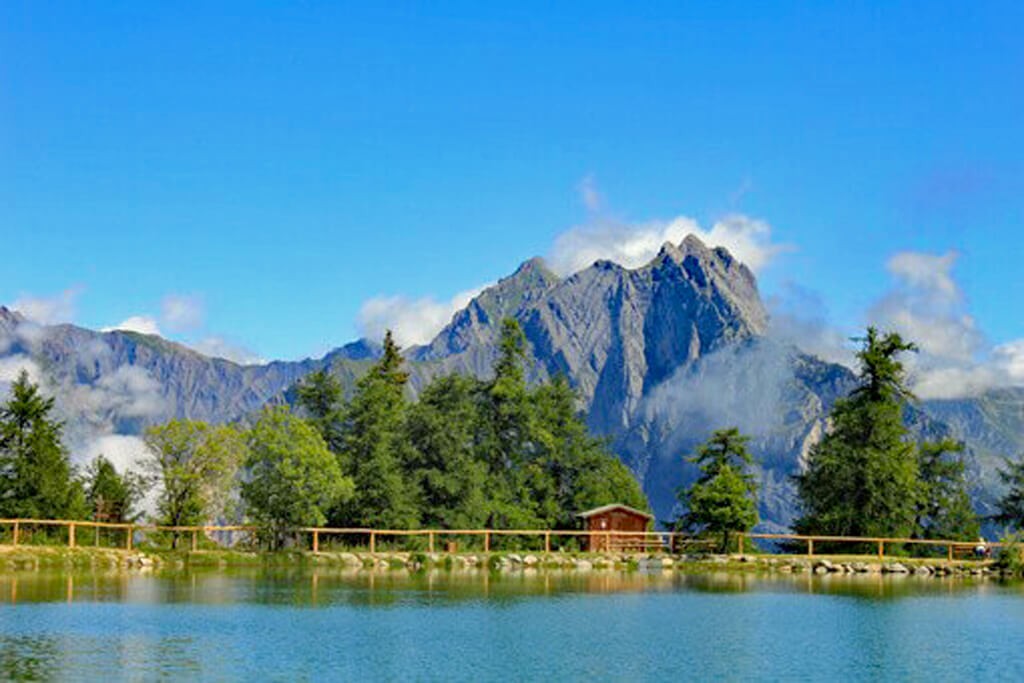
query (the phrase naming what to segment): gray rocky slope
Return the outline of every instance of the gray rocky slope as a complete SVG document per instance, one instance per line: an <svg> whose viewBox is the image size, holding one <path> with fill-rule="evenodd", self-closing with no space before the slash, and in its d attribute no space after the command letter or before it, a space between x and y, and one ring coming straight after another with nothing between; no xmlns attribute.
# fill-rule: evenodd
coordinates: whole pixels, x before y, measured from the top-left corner
<svg viewBox="0 0 1024 683"><path fill-rule="evenodd" d="M710 249L693 236L678 245L667 244L649 264L632 270L603 260L563 280L534 258L472 300L428 345L407 349L414 391L438 373L455 372L489 375L501 319L510 315L520 321L529 343L530 378L538 379L564 373L576 388L593 432L605 436L642 482L660 519L672 517L675 490L696 475L682 457L716 428L735 425L753 436L761 488L761 512L767 528L786 528L795 512L792 481L812 444L821 436L830 405L853 385L850 370L812 357L767 336L768 318L751 272L722 248ZM175 417L220 421L239 420L268 402L280 400L297 379L316 368L330 368L349 387L376 355L378 346L363 340L337 349L323 358L245 366L205 356L161 338L125 332L96 332L69 325L40 328L0 307L0 369L29 361L57 395L73 436L82 442L100 432L138 434L145 425ZM990 504L995 486L996 453L1020 447L1024 392L1009 392L1003 396L925 404L910 414L916 432L929 435L957 434L971 444L971 473L982 507Z"/></svg>

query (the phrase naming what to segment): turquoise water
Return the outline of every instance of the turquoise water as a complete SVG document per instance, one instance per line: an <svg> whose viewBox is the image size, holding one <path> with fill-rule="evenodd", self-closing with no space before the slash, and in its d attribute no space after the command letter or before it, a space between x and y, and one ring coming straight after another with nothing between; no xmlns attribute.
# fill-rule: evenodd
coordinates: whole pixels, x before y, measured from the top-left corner
<svg viewBox="0 0 1024 683"><path fill-rule="evenodd" d="M1024 680L1024 590L1021 586L911 578L695 576L596 573L531 575L279 574L60 575L31 573L0 576L0 679L136 680L169 679L216 680L680 680Z"/></svg>

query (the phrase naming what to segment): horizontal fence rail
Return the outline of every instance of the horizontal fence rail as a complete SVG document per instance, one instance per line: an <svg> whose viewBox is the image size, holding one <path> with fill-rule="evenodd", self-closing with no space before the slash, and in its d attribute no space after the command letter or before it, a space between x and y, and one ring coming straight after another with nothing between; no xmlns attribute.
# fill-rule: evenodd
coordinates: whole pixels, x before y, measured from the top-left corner
<svg viewBox="0 0 1024 683"><path fill-rule="evenodd" d="M890 546L922 546L941 547L947 549L947 559L951 561L955 559L957 552L973 553L980 545L988 552L1006 546L1001 542L975 542L937 539L920 539L889 537L851 537L839 536L744 532L738 534L739 552L743 553L745 539L758 540L788 541L806 544L806 554L813 557L815 553L815 543L850 544L876 546L878 558L885 557L885 547Z"/></svg>
<svg viewBox="0 0 1024 683"><path fill-rule="evenodd" d="M286 531L306 538L313 553L321 552L321 541L341 537L354 537L365 542L370 553L376 553L381 541L413 538L426 540L424 550L433 554L442 548L447 552L458 552L458 538L477 539L483 551L489 553L496 540L514 538L535 540L538 552L543 544L543 552L565 549L565 539L585 542L578 550L602 552L628 551L651 552L676 552L696 548L710 549L717 546L718 540L669 531L496 529L418 529L412 530L330 527L299 527ZM65 529L67 547L83 545L80 540L92 541L92 545L100 546L101 532L107 532L107 540L111 542L117 532L123 534L116 547L132 550L138 535L163 534L189 537L191 550L198 551L200 538L208 539L218 534L244 534L253 539L264 530L254 525L198 525L176 526L78 520L0 519L0 529L10 529L10 546L23 544L25 535L38 526ZM946 549L947 560L953 561L958 554L973 554L981 542L887 537L857 537L772 533L736 532L732 534L741 555L758 540L804 545L807 557L815 556L816 544L849 545L872 547L879 558L886 557L886 548L923 546ZM1002 542L984 542L985 553L1006 546ZM91 538L86 539L78 533L86 529L92 530Z"/></svg>

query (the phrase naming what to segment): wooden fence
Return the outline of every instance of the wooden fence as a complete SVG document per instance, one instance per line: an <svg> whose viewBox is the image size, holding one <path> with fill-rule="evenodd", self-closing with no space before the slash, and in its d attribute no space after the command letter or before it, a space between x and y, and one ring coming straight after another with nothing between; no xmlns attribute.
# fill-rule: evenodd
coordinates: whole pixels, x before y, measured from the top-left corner
<svg viewBox="0 0 1024 683"><path fill-rule="evenodd" d="M879 558L885 557L885 547L902 546L920 546L945 548L948 560L953 561L959 553L971 554L979 544L977 541L971 542L951 540L878 537L855 537L784 534L744 532L737 535L739 552L743 554L746 540L766 540L787 542L806 545L806 556L813 557L815 553L815 543L844 544L875 547ZM1002 542L985 542L985 547L988 551L1003 547Z"/></svg>
<svg viewBox="0 0 1024 683"><path fill-rule="evenodd" d="M457 540L465 537L479 539L483 552L490 553L494 539L530 538L536 541L536 550L550 553L566 546L565 539L598 539L602 547L613 552L678 552L691 548L712 548L717 541L675 532L650 531L646 532L628 531L466 529L439 529L393 530L362 528L302 527L291 531L306 537L313 552L320 553L322 541L335 537L354 537L364 542L370 553L377 553L380 541L413 538L425 539L425 551L432 553L441 551L458 552ZM132 550L138 534L164 533L187 537L192 551L198 550L200 538L227 533L240 533L254 537L261 529L251 525L225 525L173 526L74 520L0 519L0 529L10 529L11 545L23 544L25 533L39 527L56 527L66 529L67 546L101 545L101 533L106 530L108 542L114 538L114 532L123 533L123 539L116 546ZM757 540L803 545L809 558L815 556L815 544L850 545L875 548L879 558L885 557L886 547L937 547L946 549L947 560L953 561L958 554L972 554L978 543L965 541L876 537L852 537L743 532L734 534L741 555ZM985 543L988 549L1002 548L1004 543ZM91 538L81 537L80 530L92 530Z"/></svg>

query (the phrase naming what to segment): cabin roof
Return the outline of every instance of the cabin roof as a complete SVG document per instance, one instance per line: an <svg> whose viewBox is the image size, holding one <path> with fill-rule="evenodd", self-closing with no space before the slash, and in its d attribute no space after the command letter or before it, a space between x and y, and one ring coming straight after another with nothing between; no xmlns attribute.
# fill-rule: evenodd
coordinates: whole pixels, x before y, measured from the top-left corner
<svg viewBox="0 0 1024 683"><path fill-rule="evenodd" d="M617 509L639 516L649 519L653 519L653 515L639 510L623 504L614 503L595 508L584 512L579 513L575 516L582 518L587 518Z"/></svg>

